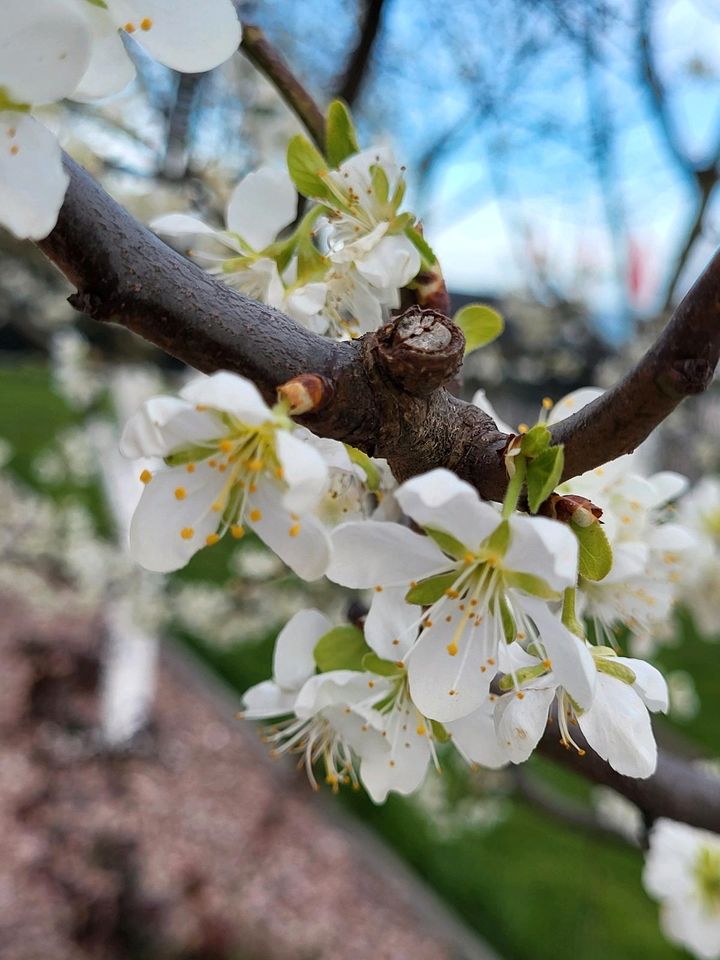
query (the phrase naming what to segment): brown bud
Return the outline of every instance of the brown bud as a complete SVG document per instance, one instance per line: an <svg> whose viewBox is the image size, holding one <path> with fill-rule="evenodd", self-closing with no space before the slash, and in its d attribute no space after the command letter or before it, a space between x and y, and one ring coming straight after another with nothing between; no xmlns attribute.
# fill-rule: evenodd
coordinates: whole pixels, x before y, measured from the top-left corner
<svg viewBox="0 0 720 960"><path fill-rule="evenodd" d="M328 403L332 396L333 390L331 383L321 375L313 373L307 373L293 378L277 388L278 399L287 402L289 406L290 415L299 415L318 411Z"/></svg>
<svg viewBox="0 0 720 960"><path fill-rule="evenodd" d="M418 396L425 396L447 383L455 376L463 362L465 340L461 330L442 314L435 311L411 307L378 331L375 337L380 359L390 377L409 393Z"/></svg>
<svg viewBox="0 0 720 960"><path fill-rule="evenodd" d="M553 493L541 507L540 513L568 524L571 520L579 526L584 527L590 526L592 523L599 522L603 514L603 510L587 498L579 495L562 495Z"/></svg>

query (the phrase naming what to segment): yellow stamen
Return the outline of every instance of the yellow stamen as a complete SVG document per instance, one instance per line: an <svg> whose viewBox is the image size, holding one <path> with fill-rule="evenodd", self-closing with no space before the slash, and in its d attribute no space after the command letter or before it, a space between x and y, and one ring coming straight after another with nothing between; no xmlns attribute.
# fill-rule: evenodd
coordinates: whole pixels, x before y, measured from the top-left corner
<svg viewBox="0 0 720 960"><path fill-rule="evenodd" d="M260 458L254 458L249 461L247 465L249 470L257 472L263 469L264 465L264 461Z"/></svg>
<svg viewBox="0 0 720 960"><path fill-rule="evenodd" d="M179 501L185 500L187 493L185 487L177 487L174 492L175 498Z"/></svg>
<svg viewBox="0 0 720 960"><path fill-rule="evenodd" d="M251 521L256 522L260 521L262 518L262 511L258 509L255 509L250 512L249 517Z"/></svg>
<svg viewBox="0 0 720 960"><path fill-rule="evenodd" d="M194 473L196 469L196 465L193 463L188 463L186 466L186 472L190 474Z"/></svg>
<svg viewBox="0 0 720 960"><path fill-rule="evenodd" d="M233 449L234 445L232 441L226 439L219 442L218 446L221 451L225 453L230 453Z"/></svg>
<svg viewBox="0 0 720 960"><path fill-rule="evenodd" d="M152 479L152 474L148 469L144 469L141 473L139 478L143 484L147 485Z"/></svg>
<svg viewBox="0 0 720 960"><path fill-rule="evenodd" d="M455 642L451 642L447 647L447 651L450 656L456 656L458 652L458 647Z"/></svg>
<svg viewBox="0 0 720 960"><path fill-rule="evenodd" d="M243 526L239 525L231 525L230 530L232 537L236 539L240 539L244 537L245 533Z"/></svg>
<svg viewBox="0 0 720 960"><path fill-rule="evenodd" d="M146 17L141 21L140 26L143 31L148 31L153 27L153 22L150 17Z"/></svg>
<svg viewBox="0 0 720 960"><path fill-rule="evenodd" d="M188 540L192 539L194 535L194 529L190 527L185 527L180 531L180 535L183 539Z"/></svg>
<svg viewBox="0 0 720 960"><path fill-rule="evenodd" d="M294 523L290 528L288 532L290 537L297 537L299 534L301 528L299 523Z"/></svg>
<svg viewBox="0 0 720 960"><path fill-rule="evenodd" d="M133 23L131 22L127 22L124 26L124 30L129 33L133 33L136 29Z"/></svg>
<svg viewBox="0 0 720 960"><path fill-rule="evenodd" d="M210 533L206 538L206 546L210 546L214 545L219 542L220 538L219 534L215 533Z"/></svg>

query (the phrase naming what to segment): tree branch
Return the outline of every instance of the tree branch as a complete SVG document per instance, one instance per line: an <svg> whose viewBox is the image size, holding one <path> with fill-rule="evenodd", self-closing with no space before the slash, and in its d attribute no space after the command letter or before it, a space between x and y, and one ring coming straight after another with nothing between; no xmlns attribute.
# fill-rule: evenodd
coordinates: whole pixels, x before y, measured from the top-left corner
<svg viewBox="0 0 720 960"><path fill-rule="evenodd" d="M380 30L383 5L384 0L364 0L365 8L357 44L349 60L336 95L350 106L357 100L363 83L366 78L371 54Z"/></svg>
<svg viewBox="0 0 720 960"><path fill-rule="evenodd" d="M576 752L561 746L556 719L552 718L539 745L540 753L561 763L588 780L614 789L640 808L646 818L652 820L663 817L686 823L693 826L720 833L720 778L705 771L698 764L659 749L657 771L648 779L636 779L623 776L616 772L590 748L578 727L574 727L572 735L578 746L587 752L581 757Z"/></svg>
<svg viewBox="0 0 720 960"><path fill-rule="evenodd" d="M323 152L325 148L325 118L313 98L292 72L278 52L266 38L262 30L255 25L243 24L243 33L241 48L253 65L272 83L288 106L293 110L309 132L317 147Z"/></svg>

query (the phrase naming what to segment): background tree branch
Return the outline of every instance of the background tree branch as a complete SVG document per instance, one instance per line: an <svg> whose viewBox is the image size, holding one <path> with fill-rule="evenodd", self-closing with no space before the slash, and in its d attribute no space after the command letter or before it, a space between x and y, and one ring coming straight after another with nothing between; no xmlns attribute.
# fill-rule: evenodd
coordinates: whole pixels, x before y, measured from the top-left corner
<svg viewBox="0 0 720 960"><path fill-rule="evenodd" d="M358 98L363 84L366 79L373 49L380 32L384 0L363 0L364 9L362 15L358 40L356 45L349 59L337 91L336 96L352 106Z"/></svg>

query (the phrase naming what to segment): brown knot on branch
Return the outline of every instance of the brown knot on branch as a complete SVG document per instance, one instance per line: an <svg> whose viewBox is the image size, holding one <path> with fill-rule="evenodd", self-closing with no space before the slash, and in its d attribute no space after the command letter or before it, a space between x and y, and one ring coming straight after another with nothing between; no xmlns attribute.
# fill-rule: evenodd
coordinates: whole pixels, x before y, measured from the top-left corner
<svg viewBox="0 0 720 960"><path fill-rule="evenodd" d="M407 393L416 396L426 396L452 380L462 366L465 344L465 339L461 330L442 314L433 310L413 306L379 330L376 336L378 356L389 378Z"/></svg>
<svg viewBox="0 0 720 960"><path fill-rule="evenodd" d="M293 415L300 415L319 411L329 402L333 395L334 391L332 384L324 377L315 373L307 373L295 377L280 386L277 390L278 398L288 404L289 412Z"/></svg>

